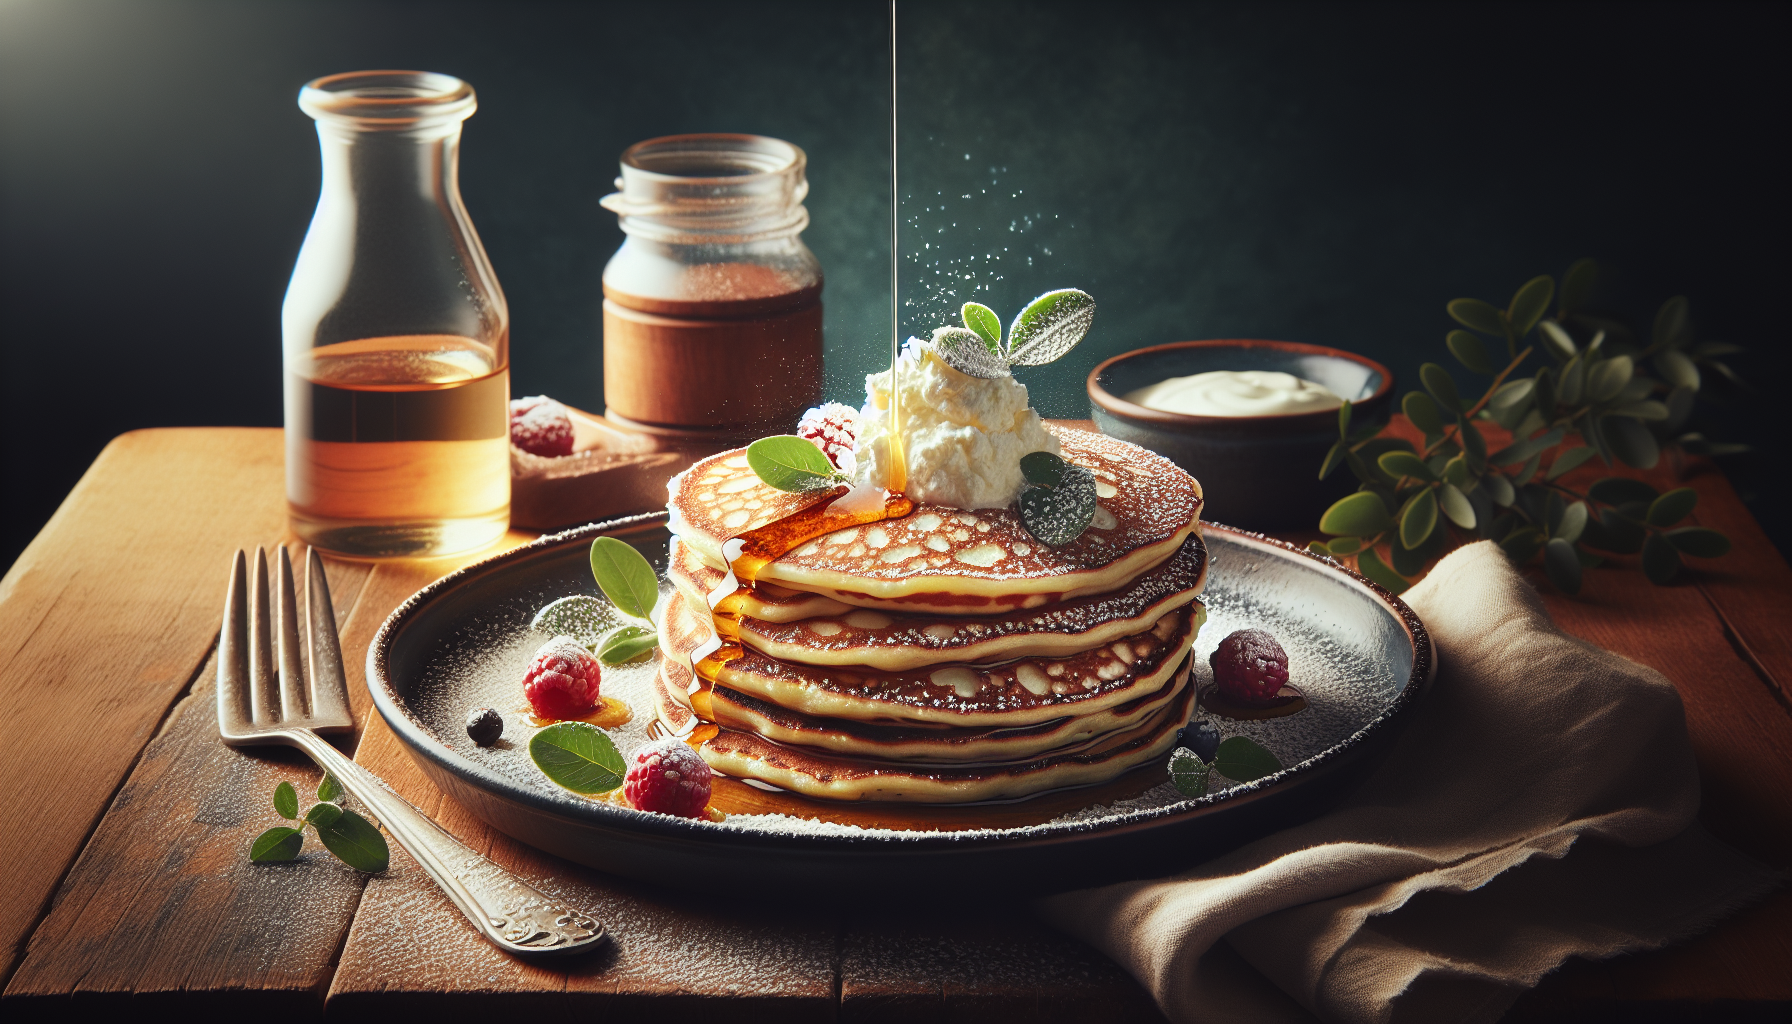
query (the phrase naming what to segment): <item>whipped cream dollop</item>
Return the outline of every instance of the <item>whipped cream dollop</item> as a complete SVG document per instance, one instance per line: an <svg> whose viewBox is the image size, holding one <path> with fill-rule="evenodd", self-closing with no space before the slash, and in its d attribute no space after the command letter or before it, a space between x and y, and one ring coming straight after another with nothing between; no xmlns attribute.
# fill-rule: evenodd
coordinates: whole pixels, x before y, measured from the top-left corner
<svg viewBox="0 0 1792 1024"><path fill-rule="evenodd" d="M1006 507L1015 501L1026 482L1019 465L1021 457L1037 450L1060 454L1060 444L1029 405L1027 388L1008 375L993 379L977 379L952 368L936 353L931 342L910 338L901 356L899 371L902 438L907 474L906 495L913 500L969 510ZM889 437L890 371L866 377L867 401L861 412L854 478L857 486L888 487L890 474Z"/></svg>

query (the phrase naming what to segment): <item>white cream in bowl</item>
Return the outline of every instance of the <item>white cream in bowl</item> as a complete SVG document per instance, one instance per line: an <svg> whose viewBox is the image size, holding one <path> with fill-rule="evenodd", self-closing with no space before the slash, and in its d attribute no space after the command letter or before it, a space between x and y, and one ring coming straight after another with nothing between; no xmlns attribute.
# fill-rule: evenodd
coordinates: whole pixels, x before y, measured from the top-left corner
<svg viewBox="0 0 1792 1024"><path fill-rule="evenodd" d="M1304 413L1338 408L1344 400L1321 385L1283 372L1250 370L1244 371L1218 370L1169 379L1123 394L1124 400L1153 410L1186 415L1217 417L1242 417Z"/></svg>

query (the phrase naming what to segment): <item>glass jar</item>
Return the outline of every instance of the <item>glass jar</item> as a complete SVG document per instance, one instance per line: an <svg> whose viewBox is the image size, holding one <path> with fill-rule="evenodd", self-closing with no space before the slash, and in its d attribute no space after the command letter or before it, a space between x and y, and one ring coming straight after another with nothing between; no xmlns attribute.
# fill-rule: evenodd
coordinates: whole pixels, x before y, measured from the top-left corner
<svg viewBox="0 0 1792 1024"><path fill-rule="evenodd" d="M627 238L603 271L605 416L625 426L655 434L722 442L768 432L790 432L804 410L819 402L822 389L822 271L799 235L808 223L804 150L785 141L752 135L704 134L663 137L638 143L623 153L617 193L604 197L602 206L616 213Z"/></svg>
<svg viewBox="0 0 1792 1024"><path fill-rule="evenodd" d="M505 299L462 203L457 178L461 122L476 109L473 89L454 77L424 72L376 71L333 75L310 82L300 92L299 106L315 120L323 158L321 195L282 306L287 494L292 531L308 544L350 556L437 555L480 548L505 533L509 518L508 386L508 315Z"/></svg>

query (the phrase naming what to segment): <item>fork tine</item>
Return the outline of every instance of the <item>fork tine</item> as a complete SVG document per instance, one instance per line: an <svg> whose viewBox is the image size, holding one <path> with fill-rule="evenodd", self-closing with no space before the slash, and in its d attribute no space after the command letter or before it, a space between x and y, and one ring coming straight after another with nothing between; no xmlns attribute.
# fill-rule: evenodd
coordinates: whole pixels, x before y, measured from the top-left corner
<svg viewBox="0 0 1792 1024"><path fill-rule="evenodd" d="M248 635L249 631L247 562L245 552L239 548L234 555L219 643L217 685L217 700L220 731L225 736L242 735L248 731L252 720L249 711Z"/></svg>
<svg viewBox="0 0 1792 1024"><path fill-rule="evenodd" d="M258 547L253 569L252 591L250 601L250 642L249 659L250 706L255 726L273 726L279 723L279 688L274 666L274 655L271 634L270 594L265 549Z"/></svg>
<svg viewBox="0 0 1792 1024"><path fill-rule="evenodd" d="M275 593L277 621L279 630L277 647L280 685L281 720L288 722L300 722L309 716L309 703L298 626L298 607L295 594L294 575L288 550L283 544L278 546L277 589Z"/></svg>
<svg viewBox="0 0 1792 1024"><path fill-rule="evenodd" d="M307 608L307 629L310 655L311 707L314 731L350 730L354 726L348 704L347 685L327 576L319 552L314 547L309 549L306 560Z"/></svg>

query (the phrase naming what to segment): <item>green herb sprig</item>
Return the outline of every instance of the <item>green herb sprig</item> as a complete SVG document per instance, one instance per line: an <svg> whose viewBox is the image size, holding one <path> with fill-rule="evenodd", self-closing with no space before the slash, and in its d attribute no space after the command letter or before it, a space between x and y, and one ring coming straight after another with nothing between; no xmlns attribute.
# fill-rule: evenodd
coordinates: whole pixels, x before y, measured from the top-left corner
<svg viewBox="0 0 1792 1024"><path fill-rule="evenodd" d="M625 762L609 736L596 727L584 722L561 722L540 730L530 739L529 750L532 761L552 781L566 789L585 795L611 791L623 783L626 772Z"/></svg>
<svg viewBox="0 0 1792 1024"><path fill-rule="evenodd" d="M775 435L756 440L747 446L746 455L749 467L762 482L778 490L794 493L807 493L830 489L851 482L843 472L839 471L815 443L797 435Z"/></svg>
<svg viewBox="0 0 1792 1024"><path fill-rule="evenodd" d="M659 596L659 578L650 562L634 547L614 537L599 537L590 545L589 560L595 582L616 611L631 620L590 641L584 636L575 637L596 653L601 663L615 665L644 659L658 644L658 634L650 618ZM596 602L587 596L582 600Z"/></svg>
<svg viewBox="0 0 1792 1024"><path fill-rule="evenodd" d="M282 782L276 787L273 798L274 809L283 818L297 822L296 826L277 826L262 833L251 844L250 858L253 863L290 862L301 853L306 827L311 828L326 848L347 865L363 872L374 873L386 870L390 858L388 846L378 827L353 811L345 809L339 803L344 791L334 776L326 774L316 793L318 801L299 815L297 791L290 782Z"/></svg>
<svg viewBox="0 0 1792 1024"><path fill-rule="evenodd" d="M1009 375L1013 367L1045 365L1062 357L1083 340L1092 325L1096 309L1093 297L1078 289L1058 289L1036 297L1016 315L1004 339L1000 320L991 308L974 302L965 303L961 311L964 327L944 327L935 331L932 338L936 351L949 365L968 375L988 380Z"/></svg>
<svg viewBox="0 0 1792 1024"><path fill-rule="evenodd" d="M1731 544L1718 530L1678 526L1695 508L1698 495L1685 487L1661 494L1639 481L1609 476L1578 493L1559 479L1594 458L1646 469L1656 466L1663 452L1720 455L1747 450L1747 445L1715 443L1684 430L1698 392L1715 376L1740 383L1722 357L1742 350L1733 344L1697 340L1684 296L1663 304L1646 345L1617 322L1583 311L1598 271L1592 259L1582 259L1567 269L1558 297L1554 280L1545 274L1524 283L1504 310L1479 299L1453 299L1445 310L1462 327L1446 334L1445 346L1466 370L1492 378L1477 399L1466 400L1451 373L1435 362L1420 367L1422 389L1405 394L1401 409L1425 438L1421 448L1370 425L1351 430L1351 403L1339 407L1339 437L1319 469L1322 480L1343 464L1359 479L1360 487L1325 511L1318 528L1335 539L1310 544L1317 553L1355 558L1360 572L1398 594L1449 549L1451 537L1493 539L1520 565L1542 553L1546 575L1565 594L1580 591L1583 570L1603 563L1601 554L1642 554L1642 570L1654 584L1667 584L1679 572L1683 556L1710 558L1726 554ZM1511 431L1513 443L1491 453L1477 423L1493 422ZM1535 354L1545 363L1527 377L1518 373ZM1559 297L1554 317L1544 315Z"/></svg>
<svg viewBox="0 0 1792 1024"><path fill-rule="evenodd" d="M1247 737L1233 736L1222 741L1215 752L1212 764L1205 762L1193 751L1187 748L1179 748L1172 752L1168 766L1171 781L1177 790L1185 796L1200 797L1207 793L1211 774L1216 771L1226 778L1236 782L1249 782L1280 772L1284 767L1273 753Z"/></svg>

